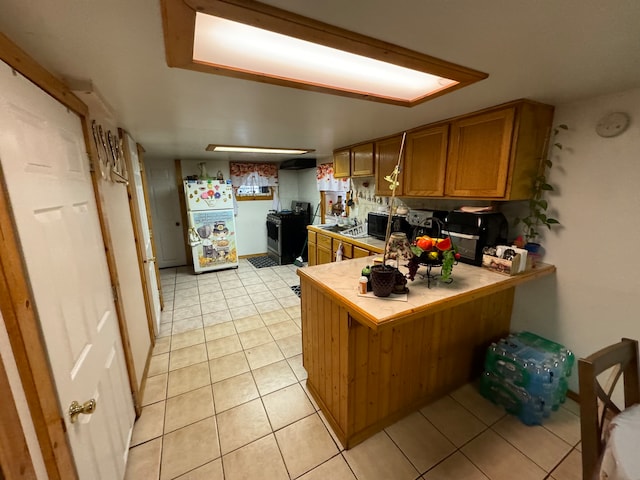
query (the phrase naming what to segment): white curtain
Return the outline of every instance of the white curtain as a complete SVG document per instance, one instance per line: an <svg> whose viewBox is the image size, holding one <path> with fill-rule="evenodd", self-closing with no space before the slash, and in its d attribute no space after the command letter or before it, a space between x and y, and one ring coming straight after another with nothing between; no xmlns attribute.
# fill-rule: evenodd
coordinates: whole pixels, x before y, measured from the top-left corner
<svg viewBox="0 0 640 480"><path fill-rule="evenodd" d="M278 187L278 168L277 164L271 163L250 163L230 162L230 178L234 187L239 187L243 185L265 187Z"/></svg>
<svg viewBox="0 0 640 480"><path fill-rule="evenodd" d="M350 188L350 178L334 178L333 173L333 163L327 163L316 166L316 171L318 191L328 191L347 192Z"/></svg>

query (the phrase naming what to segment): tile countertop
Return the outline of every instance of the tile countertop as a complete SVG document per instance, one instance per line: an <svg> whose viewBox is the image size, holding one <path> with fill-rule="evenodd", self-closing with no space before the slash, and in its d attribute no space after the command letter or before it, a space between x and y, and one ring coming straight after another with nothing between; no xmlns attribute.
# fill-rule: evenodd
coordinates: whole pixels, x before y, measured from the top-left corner
<svg viewBox="0 0 640 480"><path fill-rule="evenodd" d="M355 238L342 235L339 233L327 230L318 225L309 225L306 229L341 240L376 253L383 253L385 242L372 236L368 236Z"/></svg>
<svg viewBox="0 0 640 480"><path fill-rule="evenodd" d="M520 284L555 272L555 266L547 264L538 264L535 268L514 276L507 276L483 268L460 263L453 267L452 284L440 284L432 280L431 288L427 288L427 281L420 276L425 273L426 267L420 267L414 281L408 281L409 292L405 301L391 299L394 295L388 298L381 298L373 296L359 296L357 288L362 268L373 263L373 256L301 268L296 271L300 277L304 296L304 282L309 281L331 296L333 300L345 306L355 319L375 330L381 327L392 326L400 321L408 321L414 316L444 310ZM402 274L408 271L406 267L400 267ZM434 268L434 272L440 271Z"/></svg>

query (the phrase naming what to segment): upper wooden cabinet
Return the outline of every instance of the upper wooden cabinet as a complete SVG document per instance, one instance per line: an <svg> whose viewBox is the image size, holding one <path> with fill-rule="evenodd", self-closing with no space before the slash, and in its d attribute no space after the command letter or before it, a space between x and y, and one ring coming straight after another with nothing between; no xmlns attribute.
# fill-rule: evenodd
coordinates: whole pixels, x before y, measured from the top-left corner
<svg viewBox="0 0 640 480"><path fill-rule="evenodd" d="M373 176L374 172L374 142L370 142L365 144L359 145L351 148L351 177L368 176Z"/></svg>
<svg viewBox="0 0 640 480"><path fill-rule="evenodd" d="M451 196L474 197L504 197L506 192L514 118L515 114L515 108L509 108L454 121L451 125L451 140L446 183L446 194Z"/></svg>
<svg viewBox="0 0 640 480"><path fill-rule="evenodd" d="M554 110L552 106L526 100L519 100L491 108L414 129L408 130L402 171L399 177L400 185L396 191L397 196L472 198L502 200L521 200L531 198L534 180L539 170L541 159L545 158ZM402 138L399 134L376 141L373 149L376 195L390 196L389 183L383 178L391 173L398 160ZM355 166L352 147L350 157L352 173ZM342 153L343 149L334 152L334 161Z"/></svg>
<svg viewBox="0 0 640 480"><path fill-rule="evenodd" d="M350 148L346 148L334 151L333 157L334 163L334 178L354 177L373 176L374 172L374 142L369 142L364 144L358 145Z"/></svg>
<svg viewBox="0 0 640 480"><path fill-rule="evenodd" d="M453 120L450 131L445 190L445 196L456 197L491 198L506 200L518 200L531 198L534 179L539 169L540 161L545 155L553 114L553 107L528 101L520 101L505 107Z"/></svg>
<svg viewBox="0 0 640 480"><path fill-rule="evenodd" d="M333 158L333 162L334 178L340 178L349 177L351 173L350 169L351 165L350 157L350 151L347 147L347 149L338 150L334 151Z"/></svg>
<svg viewBox="0 0 640 480"><path fill-rule="evenodd" d="M447 157L448 136L449 124L440 124L410 132L406 139L406 152L403 171L404 184L403 195L408 196L433 196L442 197L444 194L445 176Z"/></svg>
<svg viewBox="0 0 640 480"><path fill-rule="evenodd" d="M385 196L389 196L393 193L389 187L390 183L383 178L390 175L393 171L398 161L402 139L402 135L398 135L381 140L375 142L375 191L376 195ZM401 196L404 192L404 173L402 170L398 177L399 185L396 190L396 195Z"/></svg>

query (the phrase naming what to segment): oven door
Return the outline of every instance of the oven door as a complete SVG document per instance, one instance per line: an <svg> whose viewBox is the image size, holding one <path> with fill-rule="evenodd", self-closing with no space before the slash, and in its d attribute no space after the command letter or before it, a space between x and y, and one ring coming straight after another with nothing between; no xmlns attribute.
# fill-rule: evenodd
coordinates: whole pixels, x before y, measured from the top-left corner
<svg viewBox="0 0 640 480"><path fill-rule="evenodd" d="M444 233L449 235L452 241L456 245L458 253L461 255L460 261L464 263L475 265L481 265L482 258L481 253L479 255L479 241L480 237L477 235L473 235L448 231Z"/></svg>
<svg viewBox="0 0 640 480"><path fill-rule="evenodd" d="M268 219L266 223L267 231L267 245L268 255L273 257L277 257L278 262L281 255L281 248L282 244L281 239L281 224L274 222Z"/></svg>

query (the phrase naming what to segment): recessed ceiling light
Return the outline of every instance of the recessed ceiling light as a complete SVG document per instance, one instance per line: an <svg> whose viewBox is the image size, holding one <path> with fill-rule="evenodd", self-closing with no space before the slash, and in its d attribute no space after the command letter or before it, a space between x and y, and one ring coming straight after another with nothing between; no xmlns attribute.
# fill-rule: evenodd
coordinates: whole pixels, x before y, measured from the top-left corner
<svg viewBox="0 0 640 480"><path fill-rule="evenodd" d="M171 66L311 90L407 106L411 106L486 78L487 74L480 72L320 22L254 1L238 0L162 0L162 4L167 64Z"/></svg>
<svg viewBox="0 0 640 480"><path fill-rule="evenodd" d="M206 151L226 152L247 153L281 154L287 154L296 155L308 153L314 151L313 149L292 149L280 148L258 147L232 146L218 145L210 144L206 147Z"/></svg>

